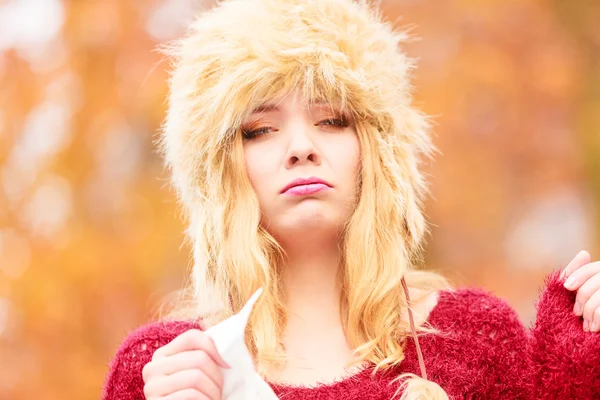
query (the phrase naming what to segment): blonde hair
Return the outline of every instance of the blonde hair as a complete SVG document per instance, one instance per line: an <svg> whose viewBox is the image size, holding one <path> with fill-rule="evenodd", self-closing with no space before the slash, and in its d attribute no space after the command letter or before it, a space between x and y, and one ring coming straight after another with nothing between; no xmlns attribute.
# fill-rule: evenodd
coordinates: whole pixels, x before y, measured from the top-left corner
<svg viewBox="0 0 600 400"><path fill-rule="evenodd" d="M298 87L310 101L323 100L334 103L354 117L361 148L360 192L355 209L342 236L344 258L342 311L348 343L356 349L356 362L372 361L377 369L397 366L404 358L404 346L411 329L400 313L408 308L400 280L405 277L411 287L425 294L450 287L446 279L438 273L414 270L413 265L420 261L427 227L421 208L427 187L419 166L422 157L430 157L435 150L429 138L429 118L413 107L408 76L414 64L397 46L409 37L406 33L394 31L368 3L345 0L228 0L199 15L191 24L185 37L162 49L173 60L169 97L169 110L157 144L169 169L187 222L186 236L193 248L194 262L189 289L189 303L180 302L171 315L180 318L200 318L207 327L235 314L258 287L265 288L248 322L247 345L256 358L259 372L285 360L280 343L286 316L278 276L285 254L275 239L260 224L260 206L245 172L240 127L254 107ZM406 389L403 398L418 399L434 388L437 394L432 399L448 398L433 382L414 380L404 382ZM417 328L423 333L437 333L426 324Z"/></svg>

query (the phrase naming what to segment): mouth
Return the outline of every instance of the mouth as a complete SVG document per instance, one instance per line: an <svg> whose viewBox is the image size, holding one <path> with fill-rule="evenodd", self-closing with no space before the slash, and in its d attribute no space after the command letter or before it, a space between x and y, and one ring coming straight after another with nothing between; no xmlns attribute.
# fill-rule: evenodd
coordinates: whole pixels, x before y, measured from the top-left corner
<svg viewBox="0 0 600 400"><path fill-rule="evenodd" d="M324 190L334 187L329 183L321 178L315 177L311 177L309 178L302 178L296 179L292 181L282 189L280 193L283 194L301 195L313 193Z"/></svg>

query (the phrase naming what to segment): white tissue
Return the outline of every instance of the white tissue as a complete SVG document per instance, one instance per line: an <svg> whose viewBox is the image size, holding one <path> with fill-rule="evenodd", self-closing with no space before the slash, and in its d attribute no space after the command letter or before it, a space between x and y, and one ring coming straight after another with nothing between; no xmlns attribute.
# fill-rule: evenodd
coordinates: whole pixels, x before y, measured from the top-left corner
<svg viewBox="0 0 600 400"><path fill-rule="evenodd" d="M232 367L228 369L222 369L224 376L224 382L222 394L222 400L277 400L278 398L267 383L256 372L252 358L245 344L244 338L246 325L253 306L263 290L259 288L251 297L239 313L205 331L208 336L212 338L220 355Z"/></svg>

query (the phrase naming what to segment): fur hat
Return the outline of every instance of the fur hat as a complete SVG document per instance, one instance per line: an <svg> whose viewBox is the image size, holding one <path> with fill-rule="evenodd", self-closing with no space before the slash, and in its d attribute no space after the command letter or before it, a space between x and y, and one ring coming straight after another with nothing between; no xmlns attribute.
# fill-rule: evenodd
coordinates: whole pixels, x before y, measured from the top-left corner
<svg viewBox="0 0 600 400"><path fill-rule="evenodd" d="M414 64L398 47L409 36L405 33L394 31L390 25L382 21L380 14L366 3L347 0L228 0L198 17L190 26L188 35L165 50L176 60L170 82L169 109L160 141L166 161L172 172L174 184L187 211L193 212L196 197L209 196L207 182L214 182L211 178L219 164L213 149L227 144L241 125L252 106L294 87L302 87L309 97L337 100L358 119L372 125L378 133L378 152L386 164L400 164L399 168L387 168L405 209L405 228L410 247L420 244L426 229L420 206L427 187L418 166L420 157L434 151L428 135L428 118L413 107L409 77Z"/></svg>

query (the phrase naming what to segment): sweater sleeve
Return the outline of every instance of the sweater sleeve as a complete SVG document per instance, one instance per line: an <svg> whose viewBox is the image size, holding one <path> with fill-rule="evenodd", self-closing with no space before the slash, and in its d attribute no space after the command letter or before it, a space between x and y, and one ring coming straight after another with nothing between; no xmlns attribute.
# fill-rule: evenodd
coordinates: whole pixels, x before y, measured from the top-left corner
<svg viewBox="0 0 600 400"><path fill-rule="evenodd" d="M570 291L563 287L564 279L560 279L560 271L549 274L546 278L545 285L536 304L537 312L537 320L532 329L532 355L536 376L537 399L600 399L600 333L583 332L583 319L573 314L573 309L577 292Z"/></svg>
<svg viewBox="0 0 600 400"><path fill-rule="evenodd" d="M144 400L143 387L142 368L151 360L155 350L167 344L180 334L190 329L200 329L200 327L190 322L174 321L170 322L155 322L141 327L132 332L120 345L111 363L106 377L101 400Z"/></svg>

